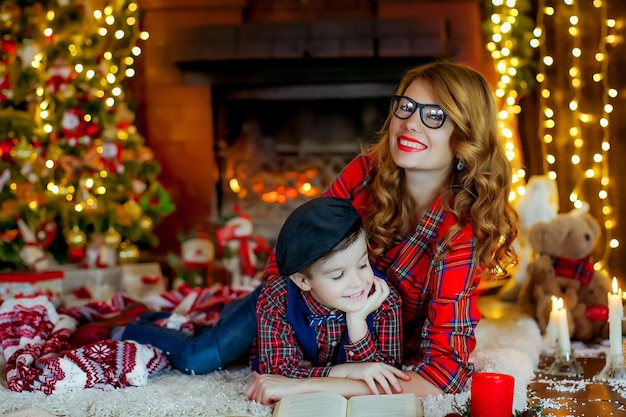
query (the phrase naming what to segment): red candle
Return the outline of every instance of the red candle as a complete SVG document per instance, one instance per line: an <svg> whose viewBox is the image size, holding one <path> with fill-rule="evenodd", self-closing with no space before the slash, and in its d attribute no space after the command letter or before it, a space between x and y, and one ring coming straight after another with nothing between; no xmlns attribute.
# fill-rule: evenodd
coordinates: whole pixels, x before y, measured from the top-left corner
<svg viewBox="0 0 626 417"><path fill-rule="evenodd" d="M513 413L514 377L510 375L497 373L485 372L478 372L473 375L471 384L470 417L511 417Z"/></svg>

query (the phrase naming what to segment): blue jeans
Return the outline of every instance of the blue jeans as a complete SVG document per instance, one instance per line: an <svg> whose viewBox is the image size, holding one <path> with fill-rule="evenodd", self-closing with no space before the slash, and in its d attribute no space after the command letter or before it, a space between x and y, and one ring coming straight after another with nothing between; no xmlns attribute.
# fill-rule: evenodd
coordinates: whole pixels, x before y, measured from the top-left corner
<svg viewBox="0 0 626 417"><path fill-rule="evenodd" d="M157 312L144 313L138 320L127 325L122 335L122 340L133 340L142 344L149 344L164 351L172 367L188 374L206 374L223 368L249 358L250 351L257 336L256 304L262 285L259 285L254 291L242 299L231 302L225 306L215 326L196 326L195 334L191 335L172 329L168 329L155 324L156 320L168 317L171 313Z"/></svg>

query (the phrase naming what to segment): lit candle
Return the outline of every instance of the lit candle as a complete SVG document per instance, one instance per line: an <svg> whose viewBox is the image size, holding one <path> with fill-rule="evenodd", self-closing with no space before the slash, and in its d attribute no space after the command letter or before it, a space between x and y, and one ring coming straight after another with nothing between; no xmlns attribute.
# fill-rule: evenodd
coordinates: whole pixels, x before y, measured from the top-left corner
<svg viewBox="0 0 626 417"><path fill-rule="evenodd" d="M556 316L558 336L558 340L560 349L562 355L567 356L571 353L571 346L570 341L569 328L566 309L564 308L564 304L563 299L559 297L556 305L557 309Z"/></svg>
<svg viewBox="0 0 626 417"><path fill-rule="evenodd" d="M505 374L486 372L478 372L473 375L471 384L470 415L473 417L511 417L513 408L514 386L515 381L513 376Z"/></svg>
<svg viewBox="0 0 626 417"><path fill-rule="evenodd" d="M609 320L609 331L610 353L611 356L622 356L622 321L623 315L622 294L622 290L618 288L617 279L614 276L612 283L612 292L608 293Z"/></svg>

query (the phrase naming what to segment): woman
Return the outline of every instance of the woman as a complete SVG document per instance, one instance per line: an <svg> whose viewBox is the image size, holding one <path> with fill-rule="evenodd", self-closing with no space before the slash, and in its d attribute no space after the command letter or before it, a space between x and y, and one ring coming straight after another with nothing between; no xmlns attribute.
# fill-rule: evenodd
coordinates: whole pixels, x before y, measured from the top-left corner
<svg viewBox="0 0 626 417"><path fill-rule="evenodd" d="M390 112L375 145L348 164L324 195L349 199L364 219L364 228L369 236L370 261L398 291L402 300L404 367L411 380L392 381L395 391L412 392L420 396L445 393L456 393L463 389L474 370L469 357L475 346L474 330L480 318L476 289L480 279L493 277L498 271L503 272L516 259L511 245L517 234L517 216L508 201L511 184L511 169L498 134L497 109L491 88L483 76L469 67L449 62L435 62L407 71L391 101ZM248 397L268 404L287 395L320 390L336 390L348 396L370 393L362 381L330 378L289 379L278 375L255 375L255 381L247 390ZM275 264L271 263L266 271L267 278L277 275Z"/></svg>

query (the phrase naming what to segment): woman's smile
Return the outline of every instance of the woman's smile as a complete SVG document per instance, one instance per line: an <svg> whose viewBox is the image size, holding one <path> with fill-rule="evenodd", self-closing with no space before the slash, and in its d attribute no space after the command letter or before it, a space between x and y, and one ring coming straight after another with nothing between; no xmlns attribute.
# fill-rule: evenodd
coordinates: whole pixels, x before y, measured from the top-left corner
<svg viewBox="0 0 626 417"><path fill-rule="evenodd" d="M417 152L422 151L427 149L427 146L421 142L403 135L398 137L398 147L401 151L408 152Z"/></svg>

